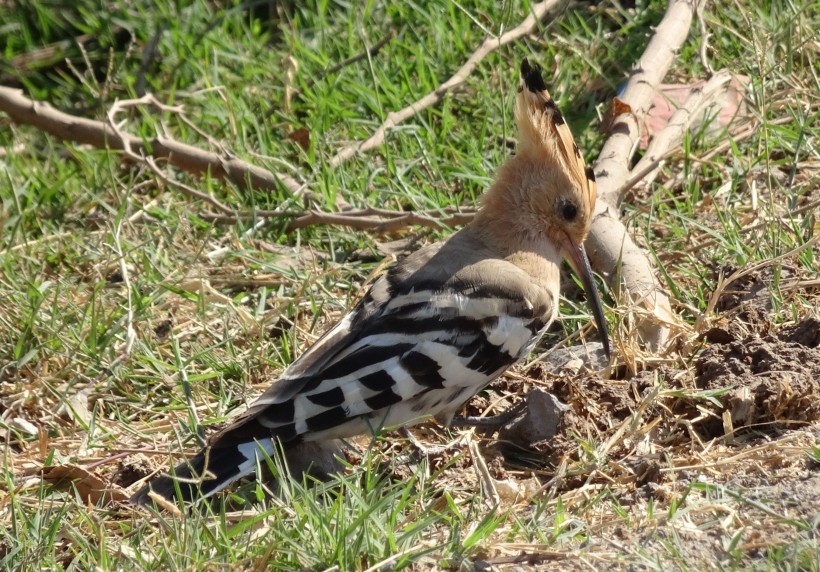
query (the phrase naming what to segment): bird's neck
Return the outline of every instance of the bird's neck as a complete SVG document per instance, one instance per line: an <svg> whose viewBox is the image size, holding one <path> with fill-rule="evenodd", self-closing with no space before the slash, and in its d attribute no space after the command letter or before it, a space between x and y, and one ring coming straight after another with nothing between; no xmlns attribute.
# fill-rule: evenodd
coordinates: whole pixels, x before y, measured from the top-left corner
<svg viewBox="0 0 820 572"><path fill-rule="evenodd" d="M528 196L528 188L532 185L531 178L534 167L526 157L520 155L509 158L498 170L495 181L481 199L481 204L472 225L477 233L482 236L487 243L500 252L507 254L524 248L534 248L546 240L543 220L533 210L533 205Z"/></svg>

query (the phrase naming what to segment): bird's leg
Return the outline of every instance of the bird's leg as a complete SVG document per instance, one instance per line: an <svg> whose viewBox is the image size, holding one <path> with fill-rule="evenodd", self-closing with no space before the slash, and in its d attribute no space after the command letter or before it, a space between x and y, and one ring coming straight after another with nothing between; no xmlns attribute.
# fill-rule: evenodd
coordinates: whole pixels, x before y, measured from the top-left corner
<svg viewBox="0 0 820 572"><path fill-rule="evenodd" d="M526 408L526 400L522 400L496 415L479 417L475 416L454 416L450 424L451 427L473 427L485 429L497 430L513 420Z"/></svg>

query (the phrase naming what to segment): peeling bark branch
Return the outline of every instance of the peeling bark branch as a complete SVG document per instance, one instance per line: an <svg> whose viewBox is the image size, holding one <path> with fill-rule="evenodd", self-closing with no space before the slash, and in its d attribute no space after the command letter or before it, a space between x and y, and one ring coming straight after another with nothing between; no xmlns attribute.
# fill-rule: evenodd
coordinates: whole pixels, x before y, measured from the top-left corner
<svg viewBox="0 0 820 572"><path fill-rule="evenodd" d="M342 148L330 159L329 164L335 167L351 159L359 153L369 151L380 146L384 143L388 130L392 128L425 109L442 101L448 92L466 82L470 74L485 57L500 47L533 32L541 20L554 8L560 4L560 0L546 0L532 6L530 15L517 26L499 37L486 38L456 73L434 90L415 102L398 111L389 113L384 121L368 139L351 143Z"/></svg>
<svg viewBox="0 0 820 572"><path fill-rule="evenodd" d="M651 350L660 351L667 343L672 329L681 323L672 310L670 300L657 280L651 263L645 251L633 242L618 215L619 205L625 190L635 184L638 176L654 175L668 152L677 147L696 112L725 89L729 76L714 77L701 92L692 95L683 107L676 112L665 129L654 137L643 159L630 172L629 163L640 139L640 128L648 112L657 89L689 34L695 8L695 0L670 0L665 16L656 29L642 56L636 64L621 98L632 110L613 119L610 136L605 143L595 167L599 196L587 245L592 266L607 276L613 291L623 294L623 301L640 310L636 316L638 333Z"/></svg>
<svg viewBox="0 0 820 572"><path fill-rule="evenodd" d="M595 168L600 200L617 207L620 200L612 195L629 177L629 159L635 150L641 135L640 124L648 112L658 87L676 58L677 53L689 34L694 10L694 0L671 0L663 19L656 29L642 56L634 66L626 87L620 98L631 107L631 113L625 113L612 120L609 138L604 144Z"/></svg>

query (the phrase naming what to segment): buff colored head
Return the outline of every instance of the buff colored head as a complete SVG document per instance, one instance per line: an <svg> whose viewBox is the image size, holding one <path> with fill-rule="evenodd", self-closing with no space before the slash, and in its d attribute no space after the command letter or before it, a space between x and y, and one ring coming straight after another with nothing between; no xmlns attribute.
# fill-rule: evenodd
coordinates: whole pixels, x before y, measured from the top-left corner
<svg viewBox="0 0 820 572"><path fill-rule="evenodd" d="M521 82L516 96L515 115L520 134L518 154L506 162L499 171L495 184L485 196L481 215L498 220L492 232L505 243L512 245L524 238L550 245L568 260L582 280L608 356L609 346L603 311L583 244L589 231L596 200L595 176L591 168L587 166L561 113L548 91L539 67L524 59L521 65Z"/></svg>
<svg viewBox="0 0 820 572"><path fill-rule="evenodd" d="M594 174L591 168L587 167L569 128L556 104L548 92L539 67L532 65L525 58L521 65L521 83L518 89L515 113L520 135L520 159L528 164L532 182L541 186L542 190L531 189L527 196L531 207L539 217L547 222L546 227L554 242L560 244L568 239L575 245L583 243L588 233L596 198L596 190Z"/></svg>

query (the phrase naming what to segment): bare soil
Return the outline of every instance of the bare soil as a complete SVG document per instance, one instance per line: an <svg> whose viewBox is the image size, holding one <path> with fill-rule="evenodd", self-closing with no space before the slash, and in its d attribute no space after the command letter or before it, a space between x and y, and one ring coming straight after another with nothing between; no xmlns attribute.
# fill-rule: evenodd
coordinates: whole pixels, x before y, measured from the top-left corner
<svg viewBox="0 0 820 572"><path fill-rule="evenodd" d="M815 559L820 528L820 465L806 454L820 438L820 310L794 323L778 324L765 285L766 275L740 280L719 302L724 314L697 340L688 360L644 370L627 379L612 380L590 371L556 372L539 362L520 375L504 376L468 405L468 414L480 414L492 405L502 409L534 387L542 387L570 406L555 436L533 443L505 443L491 437L482 442L481 454L497 483L520 482L517 502L525 512L533 478L537 479L536 495L553 494L566 507L593 511L597 525L591 526L578 550L560 555L522 547L513 555L500 549L481 562L490 569L589 569L589 563L600 568L657 569L657 563L641 562L641 553L676 554L694 569L766 566L766 553L780 548L797 551L804 544ZM448 468L455 486L477 478L473 464L460 462ZM642 523L623 527L623 516L612 516L614 505ZM587 565L577 564L572 555L584 555ZM613 547L619 556L614 560L606 556Z"/></svg>

